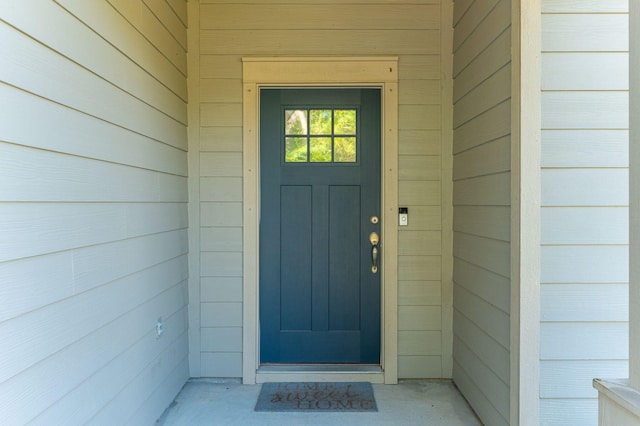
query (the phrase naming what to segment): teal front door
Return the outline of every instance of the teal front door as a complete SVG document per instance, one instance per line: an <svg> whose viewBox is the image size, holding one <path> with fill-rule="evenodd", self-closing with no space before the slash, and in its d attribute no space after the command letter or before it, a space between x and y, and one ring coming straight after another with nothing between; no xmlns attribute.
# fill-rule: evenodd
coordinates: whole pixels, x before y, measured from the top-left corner
<svg viewBox="0 0 640 426"><path fill-rule="evenodd" d="M352 89L288 89L262 88L260 94L260 160L261 172L260 259L260 363L380 364L380 261L381 251L376 239L380 232L381 105L380 90L372 88Z"/></svg>

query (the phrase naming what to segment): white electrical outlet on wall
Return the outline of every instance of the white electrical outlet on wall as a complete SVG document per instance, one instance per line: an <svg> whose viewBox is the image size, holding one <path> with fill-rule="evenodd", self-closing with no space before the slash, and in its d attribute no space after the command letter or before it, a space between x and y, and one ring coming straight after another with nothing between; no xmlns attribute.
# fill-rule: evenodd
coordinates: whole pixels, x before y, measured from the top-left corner
<svg viewBox="0 0 640 426"><path fill-rule="evenodd" d="M159 317L156 324L156 334L157 338L161 337L164 332L164 325L162 317Z"/></svg>

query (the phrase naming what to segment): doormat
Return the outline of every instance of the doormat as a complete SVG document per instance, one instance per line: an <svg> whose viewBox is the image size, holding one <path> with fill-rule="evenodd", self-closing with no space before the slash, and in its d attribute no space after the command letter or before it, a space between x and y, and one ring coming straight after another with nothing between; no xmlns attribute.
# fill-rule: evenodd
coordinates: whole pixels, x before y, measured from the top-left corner
<svg viewBox="0 0 640 426"><path fill-rule="evenodd" d="M305 411L326 412L356 412L377 411L376 404L371 383L367 382L282 382L278 383L264 383L254 411L295 412Z"/></svg>

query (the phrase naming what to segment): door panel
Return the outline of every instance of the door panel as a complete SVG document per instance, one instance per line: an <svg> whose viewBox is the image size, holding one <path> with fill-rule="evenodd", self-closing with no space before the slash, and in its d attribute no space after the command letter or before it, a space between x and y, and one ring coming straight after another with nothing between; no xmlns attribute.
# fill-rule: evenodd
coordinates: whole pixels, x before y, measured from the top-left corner
<svg viewBox="0 0 640 426"><path fill-rule="evenodd" d="M361 245L360 220L360 186L333 186L330 191L329 200L330 211L329 226L329 330L360 330L360 290L358 286L350 284L360 281L361 267L360 249Z"/></svg>
<svg viewBox="0 0 640 426"><path fill-rule="evenodd" d="M311 314L312 310L311 302L312 246L312 213L311 186L283 186L281 190L281 308L280 326L282 330L311 330L312 326Z"/></svg>
<svg viewBox="0 0 640 426"><path fill-rule="evenodd" d="M260 241L260 363L380 363L380 272L372 273L369 233L380 232L381 223L372 223L368 218L380 215L380 89L262 89L260 108L261 206Z"/></svg>

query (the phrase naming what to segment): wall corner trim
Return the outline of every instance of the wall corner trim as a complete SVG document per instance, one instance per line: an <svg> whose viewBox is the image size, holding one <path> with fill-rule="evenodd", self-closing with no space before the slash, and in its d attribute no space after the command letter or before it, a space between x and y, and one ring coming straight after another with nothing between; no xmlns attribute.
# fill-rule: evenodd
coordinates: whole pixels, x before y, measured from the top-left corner
<svg viewBox="0 0 640 426"><path fill-rule="evenodd" d="M510 424L539 425L540 409L539 385L540 381L540 245L541 143L541 0L512 0L512 53L511 152L511 319L510 353L511 357L510 384Z"/></svg>

